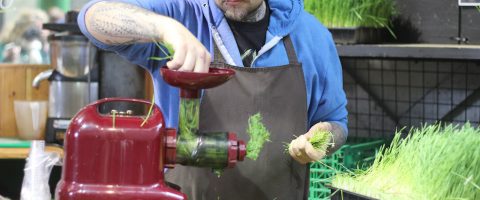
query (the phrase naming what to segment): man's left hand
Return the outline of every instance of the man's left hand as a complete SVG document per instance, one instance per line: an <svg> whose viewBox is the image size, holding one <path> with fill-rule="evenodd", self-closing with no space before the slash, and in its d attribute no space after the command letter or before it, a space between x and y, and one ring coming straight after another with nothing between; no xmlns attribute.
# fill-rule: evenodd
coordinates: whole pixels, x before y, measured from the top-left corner
<svg viewBox="0 0 480 200"><path fill-rule="evenodd" d="M320 160L326 155L326 152L319 151L315 150L311 143L308 140L312 137L313 133L320 130L325 131L332 132L333 128L332 124L328 122L320 122L311 127L309 131L293 140L291 142L288 150L290 155L297 161L302 164L304 164Z"/></svg>

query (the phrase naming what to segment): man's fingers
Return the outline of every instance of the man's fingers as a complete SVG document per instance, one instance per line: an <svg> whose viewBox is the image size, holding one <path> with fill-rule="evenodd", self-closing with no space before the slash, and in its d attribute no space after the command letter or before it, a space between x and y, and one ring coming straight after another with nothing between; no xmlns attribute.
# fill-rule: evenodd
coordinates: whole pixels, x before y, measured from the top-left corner
<svg viewBox="0 0 480 200"><path fill-rule="evenodd" d="M162 40L172 46L175 51L172 61L167 62L167 66L169 69L185 71L192 72L207 72L210 64L210 59L209 52L201 42L184 26L177 21L172 19L173 20L167 20L167 22L172 29L163 33Z"/></svg>
<svg viewBox="0 0 480 200"><path fill-rule="evenodd" d="M303 135L297 138L298 139L293 140L290 146L291 150L291 153L290 153L293 158L302 164L309 162L309 159L305 151L305 143L309 143L308 142Z"/></svg>
<svg viewBox="0 0 480 200"><path fill-rule="evenodd" d="M317 151L307 139L306 135L302 135L297 138L293 140L291 142L288 150L290 155L297 161L302 164L305 164L309 162L319 161L320 160L325 156L325 152Z"/></svg>
<svg viewBox="0 0 480 200"><path fill-rule="evenodd" d="M208 72L209 65L205 61L207 58L207 52L205 51L201 51L197 57L195 65L194 72L204 73Z"/></svg>
<svg viewBox="0 0 480 200"><path fill-rule="evenodd" d="M292 140L292 141L289 146L289 152L292 157L295 157L300 154L300 153L297 147L296 146L296 142L297 140L296 139Z"/></svg>
<svg viewBox="0 0 480 200"><path fill-rule="evenodd" d="M305 151L307 155L311 161L318 161L322 159L325 155L325 152L323 152L316 150L309 142L305 147Z"/></svg>
<svg viewBox="0 0 480 200"><path fill-rule="evenodd" d="M301 154L297 147L297 141L296 139L292 141L289 148L289 152L292 158L298 162L302 164L306 164L306 162L301 158Z"/></svg>
<svg viewBox="0 0 480 200"><path fill-rule="evenodd" d="M207 72L209 71L209 69L211 61L211 56L209 52L207 51L206 50L205 55L206 56L204 62L205 70L204 68L205 72Z"/></svg>
<svg viewBox="0 0 480 200"><path fill-rule="evenodd" d="M174 52L173 58L172 60L166 63L167 67L170 69L176 70L180 68L183 64L185 59L186 53L187 53L185 48L179 48L175 49L175 54Z"/></svg>
<svg viewBox="0 0 480 200"><path fill-rule="evenodd" d="M170 69L182 71L204 73L208 72L209 67L210 63L210 55L206 49L201 46L199 47L191 47L188 49L183 49L181 48L176 51L171 61L167 62L167 67Z"/></svg>
<svg viewBox="0 0 480 200"><path fill-rule="evenodd" d="M196 60L195 62L196 58L197 60L195 52L189 51L188 51L183 64L178 70L181 71L185 71L189 72L193 71L193 70L195 66Z"/></svg>
<svg viewBox="0 0 480 200"><path fill-rule="evenodd" d="M298 139L297 137L298 142L298 146L301 153L301 156L300 154L299 159L303 161L302 163L304 164L310 162L311 160L306 153L306 149L305 148L307 144L310 144L304 135L301 135Z"/></svg>
<svg viewBox="0 0 480 200"><path fill-rule="evenodd" d="M294 159L298 162L304 164L296 155L296 154L293 149L293 148L295 141L294 139L290 144L289 149L289 153L293 159Z"/></svg>

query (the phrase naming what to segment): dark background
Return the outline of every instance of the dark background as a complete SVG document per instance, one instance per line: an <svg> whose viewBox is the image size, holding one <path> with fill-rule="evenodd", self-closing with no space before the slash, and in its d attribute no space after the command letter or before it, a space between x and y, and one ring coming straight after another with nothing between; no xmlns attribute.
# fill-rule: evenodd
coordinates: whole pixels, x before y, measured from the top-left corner
<svg viewBox="0 0 480 200"><path fill-rule="evenodd" d="M398 42L415 43L432 43L453 44L458 43L450 38L458 35L458 29L459 25L458 21L459 17L459 13L458 0L397 0L397 7L399 15L394 22L394 30L398 37ZM474 7L461 7L462 11L461 12L462 23L461 24L463 36L468 38L470 44L480 44L480 12Z"/></svg>

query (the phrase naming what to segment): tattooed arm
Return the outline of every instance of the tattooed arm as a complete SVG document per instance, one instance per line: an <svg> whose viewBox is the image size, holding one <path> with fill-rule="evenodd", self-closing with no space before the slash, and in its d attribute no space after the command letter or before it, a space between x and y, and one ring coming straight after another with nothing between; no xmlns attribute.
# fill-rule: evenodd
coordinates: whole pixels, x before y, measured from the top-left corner
<svg viewBox="0 0 480 200"><path fill-rule="evenodd" d="M175 52L173 59L166 64L170 69L176 69L184 71L207 72L210 62L210 55L208 51L184 26L174 19L150 11L130 4L117 2L98 2L91 6L85 14L85 24L88 31L95 39L106 44L113 45L119 45L130 44L140 42L151 42L154 40L171 44Z"/></svg>
<svg viewBox="0 0 480 200"><path fill-rule="evenodd" d="M152 39L159 40L163 40L163 34L161 29L157 30L163 24L171 23L172 19L164 16L158 15L152 12L136 6L124 3L112 2L100 2L93 5L85 14L85 23L88 30L96 39L106 44L113 45L129 44L139 42L151 42Z"/></svg>

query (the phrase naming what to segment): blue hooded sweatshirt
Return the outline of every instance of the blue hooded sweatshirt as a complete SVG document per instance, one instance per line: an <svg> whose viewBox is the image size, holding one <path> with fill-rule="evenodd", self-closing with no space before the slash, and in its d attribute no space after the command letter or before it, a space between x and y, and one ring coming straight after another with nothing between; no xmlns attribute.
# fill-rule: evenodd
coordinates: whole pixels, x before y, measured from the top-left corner
<svg viewBox="0 0 480 200"><path fill-rule="evenodd" d="M337 122L347 132L347 122L346 97L343 89L341 65L331 35L327 29L303 9L303 0L267 0L271 11L270 20L266 36L266 44L261 48L251 67L265 67L285 65L289 63L285 48L282 41L285 36L290 35L293 44L299 61L302 65L306 87L308 115L308 123L309 127L321 121ZM119 0L121 1L139 6L165 16L170 16L186 26L212 54L215 41L227 63L238 66L243 66L237 44L230 28L222 12L215 4L215 0ZM107 45L93 38L86 28L85 23L85 13L92 4L103 0L94 0L85 5L78 16L78 22L81 30L95 45L105 50L114 51L131 62L143 67L151 73L154 83L154 89L156 104L160 106L168 127L177 127L179 103L179 90L165 83L160 75L160 67L166 62L149 60L150 56L163 56L160 50L152 43L148 43L125 45Z"/></svg>

